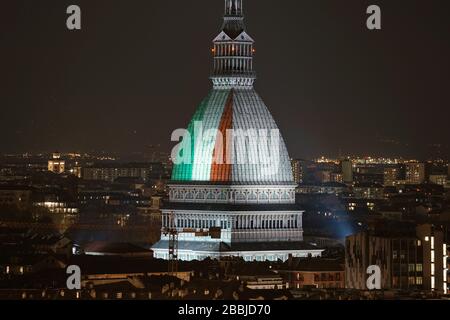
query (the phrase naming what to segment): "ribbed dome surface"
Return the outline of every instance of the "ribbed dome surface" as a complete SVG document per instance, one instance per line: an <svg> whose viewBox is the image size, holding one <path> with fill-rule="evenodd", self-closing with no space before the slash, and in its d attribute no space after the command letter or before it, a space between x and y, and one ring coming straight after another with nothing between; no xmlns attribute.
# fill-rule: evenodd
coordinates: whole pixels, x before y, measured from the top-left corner
<svg viewBox="0 0 450 320"><path fill-rule="evenodd" d="M251 89L213 89L199 106L188 127L191 138L191 163L180 163L176 161L173 169L172 180L178 182L198 182L222 184L257 185L293 184L293 179L289 156L283 139L274 120L263 101L253 88ZM245 139L234 138L232 143L227 138L231 129L235 134L246 133ZM198 138L198 132L203 132L202 140ZM207 134L208 130L221 134ZM201 123L201 131L195 129ZM232 155L227 157L227 153Z"/></svg>

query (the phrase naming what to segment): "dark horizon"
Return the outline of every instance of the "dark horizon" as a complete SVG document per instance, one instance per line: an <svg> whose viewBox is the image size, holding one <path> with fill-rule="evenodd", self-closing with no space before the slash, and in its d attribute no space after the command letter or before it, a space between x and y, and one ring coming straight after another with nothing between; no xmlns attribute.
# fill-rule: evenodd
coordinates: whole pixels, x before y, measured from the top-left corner
<svg viewBox="0 0 450 320"><path fill-rule="evenodd" d="M148 145L160 145L168 151L176 144L169 141L173 129L186 127L195 110L210 88L211 42L219 31L223 9L222 0L174 1L66 1L44 0L37 3L30 0L7 2L0 14L1 32L0 75L2 115L0 122L0 153L68 151L95 152L105 151L124 155L145 150ZM376 1L382 9L382 31L370 31L365 28L367 1L348 0L344 6L330 0L312 2L288 0L277 2L245 0L244 8L248 33L256 40L256 68L258 79L255 86L274 116L286 141L291 157L311 159L320 156L356 155L412 157L421 159L450 157L449 137L450 101L450 43L448 39L448 1ZM82 12L82 31L70 32L65 27L65 10L70 3L80 5Z"/></svg>

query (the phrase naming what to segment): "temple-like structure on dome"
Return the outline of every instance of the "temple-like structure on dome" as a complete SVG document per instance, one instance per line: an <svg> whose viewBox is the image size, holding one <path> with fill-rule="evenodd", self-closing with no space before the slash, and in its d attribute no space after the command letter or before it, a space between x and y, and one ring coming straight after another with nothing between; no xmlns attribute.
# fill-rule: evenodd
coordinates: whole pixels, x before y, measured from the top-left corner
<svg viewBox="0 0 450 320"><path fill-rule="evenodd" d="M211 77L213 88L197 109L187 129L189 135L184 138L184 150L180 151L174 165L169 191L169 202L164 205L162 212L163 228L160 241L152 247L156 258L169 259L170 230L177 230L177 257L182 260L198 260L228 256L239 256L249 261L286 260L290 254L294 257L319 256L323 250L303 242L302 212L295 203L295 188L290 161L286 146L275 122L268 109L253 87L256 77L253 64L254 40L247 34L244 21L242 0L225 0L225 14L221 32L213 41L212 51L214 59Z"/></svg>

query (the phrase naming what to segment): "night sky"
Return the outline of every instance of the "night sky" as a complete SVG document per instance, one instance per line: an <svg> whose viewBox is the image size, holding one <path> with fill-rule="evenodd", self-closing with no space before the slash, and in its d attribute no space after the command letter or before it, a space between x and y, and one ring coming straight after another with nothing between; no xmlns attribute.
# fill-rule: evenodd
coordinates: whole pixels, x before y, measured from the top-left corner
<svg viewBox="0 0 450 320"><path fill-rule="evenodd" d="M160 144L169 151L174 144L169 140L173 129L186 127L197 106L210 90L211 41L218 33L222 22L223 0L117 0L15 0L2 3L0 14L0 152L107 151L125 154L145 150L147 145ZM343 154L419 157L450 157L450 24L448 0L340 0L244 0L247 30L256 41L256 68L258 79L255 86L274 116L286 140L291 156L310 158L324 154L332 156ZM369 31L366 27L366 9L369 4L379 4L382 10L382 31ZM80 5L82 12L82 31L69 31L66 27L66 7L71 4Z"/></svg>

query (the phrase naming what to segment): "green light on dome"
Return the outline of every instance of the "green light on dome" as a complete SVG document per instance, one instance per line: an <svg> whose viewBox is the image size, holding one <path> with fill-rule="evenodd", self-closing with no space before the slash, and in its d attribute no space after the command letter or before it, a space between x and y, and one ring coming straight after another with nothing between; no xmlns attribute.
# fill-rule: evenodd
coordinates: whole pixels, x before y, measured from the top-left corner
<svg viewBox="0 0 450 320"><path fill-rule="evenodd" d="M213 90L208 96L200 105L194 115L187 129L191 138L191 148L192 161L188 164L185 163L174 165L172 176L172 180L177 181L210 181L212 159L215 145L215 137L199 137L203 139L197 139L196 132L196 126L201 122L202 131L205 132L210 129L217 129L224 110L225 104L230 90Z"/></svg>

